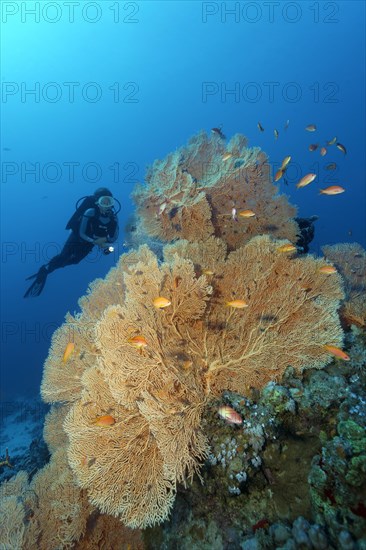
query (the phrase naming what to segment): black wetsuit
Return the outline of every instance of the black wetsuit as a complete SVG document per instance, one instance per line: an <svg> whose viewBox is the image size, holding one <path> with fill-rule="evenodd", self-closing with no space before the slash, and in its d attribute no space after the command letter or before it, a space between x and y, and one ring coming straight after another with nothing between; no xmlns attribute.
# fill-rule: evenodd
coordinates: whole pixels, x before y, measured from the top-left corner
<svg viewBox="0 0 366 550"><path fill-rule="evenodd" d="M295 218L295 220L299 226L300 232L297 236L298 238L296 244L301 250L298 251L301 253L307 253L309 250L309 243L313 240L314 236L314 222L318 218L315 216L308 218Z"/></svg>
<svg viewBox="0 0 366 550"><path fill-rule="evenodd" d="M47 264L42 266L36 274L31 276L26 280L35 279L23 297L35 297L40 295L45 285L48 274L59 268L78 263L89 254L95 243L94 241L99 238L105 238L107 243L112 243L118 238L118 222L116 214L111 211L103 215L98 207L87 209L82 217L78 233L72 231L60 253L51 259Z"/></svg>
<svg viewBox="0 0 366 550"><path fill-rule="evenodd" d="M48 274L56 269L78 263L89 254L94 245L94 239L102 237L106 238L108 243L114 243L118 236L118 224L117 219L114 213L102 215L98 208L90 208L84 214L80 226L78 235L72 231L65 244L60 254L51 259L47 266Z"/></svg>

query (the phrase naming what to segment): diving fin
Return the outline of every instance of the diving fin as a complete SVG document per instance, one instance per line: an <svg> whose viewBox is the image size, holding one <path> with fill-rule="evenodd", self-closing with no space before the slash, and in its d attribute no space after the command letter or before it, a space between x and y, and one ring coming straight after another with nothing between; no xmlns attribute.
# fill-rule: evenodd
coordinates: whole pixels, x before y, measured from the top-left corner
<svg viewBox="0 0 366 550"><path fill-rule="evenodd" d="M40 295L45 285L48 273L46 266L42 266L37 273L27 278L26 280L30 280L36 277L36 279L25 293L24 298L31 297L36 297Z"/></svg>

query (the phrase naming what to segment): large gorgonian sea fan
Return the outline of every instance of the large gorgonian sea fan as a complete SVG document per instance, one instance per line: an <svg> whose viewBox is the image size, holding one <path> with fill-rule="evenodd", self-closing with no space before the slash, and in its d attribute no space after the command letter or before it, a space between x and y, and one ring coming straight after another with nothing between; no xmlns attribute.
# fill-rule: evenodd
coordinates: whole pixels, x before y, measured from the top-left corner
<svg viewBox="0 0 366 550"><path fill-rule="evenodd" d="M249 387L262 388L268 381L279 379L288 365L300 371L305 368L321 368L332 360L324 345L342 345L343 334L336 311L343 296L340 275L327 277L318 270L325 262L311 257L291 257L278 251L283 242L262 235L253 239L243 247L226 255L225 243L214 238L198 243L179 241L165 248L165 262L160 264L154 254L145 246L122 257L112 285L118 279L124 291L123 300L101 309L89 346L94 352L77 377L78 397L73 386L64 428L69 440L68 460L80 487L86 490L90 501L104 513L118 516L127 526L143 528L165 520L173 505L178 483L189 481L208 452L208 444L201 428L201 419L208 402L226 389L242 393ZM64 403L68 396L56 385L60 365L53 355L46 368L54 371L52 392L43 386L44 399L55 402L58 393ZM106 414L112 415L116 422L107 429L96 425L94 419ZM159 311L152 303L158 295L171 300L171 305ZM144 336L147 344L143 350L131 346L131 337ZM226 302L236 299L247 301L248 306L243 309L230 308ZM81 328L83 323L83 310L77 320ZM64 385L64 377L59 374L60 387ZM79 355L70 361L80 362Z"/></svg>
<svg viewBox="0 0 366 550"><path fill-rule="evenodd" d="M238 133L227 144L217 135L208 137L204 131L192 138L186 146L180 148L162 160L156 160L147 173L145 185L137 185L133 195L137 208L138 232L165 242L180 239L196 242L212 236L221 237L231 250L247 242L254 236L262 234L270 234L277 238L286 238L295 244L299 230L297 223L293 219L296 215L296 208L288 202L287 196L278 192L278 187L273 184L267 157L258 147L248 148L246 138ZM255 212L255 216L248 218L241 217L239 213L244 210L251 210Z"/></svg>

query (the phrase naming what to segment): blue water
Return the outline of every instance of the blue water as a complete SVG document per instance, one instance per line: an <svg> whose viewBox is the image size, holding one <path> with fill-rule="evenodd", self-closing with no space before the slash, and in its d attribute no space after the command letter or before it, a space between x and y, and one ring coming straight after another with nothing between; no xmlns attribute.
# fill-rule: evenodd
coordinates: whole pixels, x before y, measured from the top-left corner
<svg viewBox="0 0 366 550"><path fill-rule="evenodd" d="M77 199L106 184L123 205L119 217L121 230L117 252L123 252L124 227L134 207L129 196L136 182L143 181L146 166L184 144L196 131L222 125L223 132L229 137L238 132L248 136L250 146L261 146L275 168L287 154L293 157L288 172L289 186L280 181L280 187L298 207L300 216L319 215L311 251L319 254L321 245L356 241L366 246L365 209L365 5L363 1L311 2L103 2L81 2L73 10L64 2L2 2L2 125L1 235L2 245L1 284L1 401L37 394L52 333L62 322L67 311L77 311L77 301L95 277L104 277L119 256L94 254L79 264L52 273L40 298L22 299L27 286L24 280L60 250L69 233L64 230ZM331 145L325 158L308 151L309 144L330 140L335 136L347 149L347 156ZM302 175L312 171L319 175L313 184L299 190L294 186ZM321 196L318 189L337 184L347 191L337 196ZM323 170L330 161L340 166L335 173ZM317 131L311 134L303 129L309 124L317 124ZM256 126L259 120L265 130L262 134ZM277 141L272 133L275 128L280 132Z"/></svg>

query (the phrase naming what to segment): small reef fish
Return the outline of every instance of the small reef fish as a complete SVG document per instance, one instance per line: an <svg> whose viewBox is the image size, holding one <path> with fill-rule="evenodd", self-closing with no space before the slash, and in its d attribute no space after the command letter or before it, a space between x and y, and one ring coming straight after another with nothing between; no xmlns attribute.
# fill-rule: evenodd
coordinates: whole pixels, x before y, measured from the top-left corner
<svg viewBox="0 0 366 550"><path fill-rule="evenodd" d="M309 151L313 152L314 151L318 148L319 145L317 144L310 144L309 147Z"/></svg>
<svg viewBox="0 0 366 550"><path fill-rule="evenodd" d="M337 347L332 345L324 345L324 347L328 352L332 354L336 357L343 360L347 361L351 360L350 359L349 355L344 352L344 351Z"/></svg>
<svg viewBox="0 0 366 550"><path fill-rule="evenodd" d="M280 169L283 171L287 168L288 165L291 160L291 156L286 156L283 161Z"/></svg>
<svg viewBox="0 0 366 550"><path fill-rule="evenodd" d="M301 188L304 187L312 182L316 178L316 174L310 173L309 173L302 178L296 186L297 188Z"/></svg>
<svg viewBox="0 0 366 550"><path fill-rule="evenodd" d="M135 347L141 350L146 347L148 345L146 340L144 337L140 335L135 335L137 336L132 337L127 340L128 343L134 347Z"/></svg>
<svg viewBox="0 0 366 550"><path fill-rule="evenodd" d="M248 307L248 305L246 301L239 299L235 299L237 300L234 300L226 302L226 305L233 308L241 309L247 307Z"/></svg>
<svg viewBox="0 0 366 550"><path fill-rule="evenodd" d="M69 342L66 346L63 356L63 362L66 363L74 351L75 347L75 345L73 342Z"/></svg>
<svg viewBox="0 0 366 550"><path fill-rule="evenodd" d="M319 270L320 273L329 274L337 273L337 269L333 266L328 265L326 266L322 266Z"/></svg>
<svg viewBox="0 0 366 550"><path fill-rule="evenodd" d="M222 160L223 161L225 162L226 161L232 157L233 156L232 153L227 153L223 155Z"/></svg>
<svg viewBox="0 0 366 550"><path fill-rule="evenodd" d="M234 425L241 425L243 421L241 416L239 413L229 406L225 405L226 406L220 406L218 410L218 413L220 417L228 423Z"/></svg>
<svg viewBox="0 0 366 550"><path fill-rule="evenodd" d="M330 195L334 195L339 194L344 192L345 190L343 187L339 186L331 186L320 190L320 194Z"/></svg>
<svg viewBox="0 0 366 550"><path fill-rule="evenodd" d="M177 289L182 279L180 278L182 277L176 276L175 276L173 280L173 288Z"/></svg>
<svg viewBox="0 0 366 550"><path fill-rule="evenodd" d="M164 297L160 296L153 300L153 304L156 308L161 309L162 309L171 305L171 301Z"/></svg>
<svg viewBox="0 0 366 550"><path fill-rule="evenodd" d="M264 132L264 128L262 126L260 122L258 122L257 125L258 129L262 132Z"/></svg>
<svg viewBox="0 0 366 550"><path fill-rule="evenodd" d="M311 124L307 126L306 125L305 130L306 130L310 132L316 131L316 126L315 124Z"/></svg>
<svg viewBox="0 0 366 550"><path fill-rule="evenodd" d="M239 216L246 218L254 217L257 215L251 210L244 210L240 212L239 211Z"/></svg>
<svg viewBox="0 0 366 550"><path fill-rule="evenodd" d="M284 127L284 131L285 129L286 131L289 126L290 120L287 120Z"/></svg>
<svg viewBox="0 0 366 550"><path fill-rule="evenodd" d="M334 162L332 163L328 163L330 164L326 165L325 169L328 170L335 170L337 168L337 164Z"/></svg>
<svg viewBox="0 0 366 550"><path fill-rule="evenodd" d="M278 250L276 251L280 252L284 252L284 253L288 252L292 252L297 250L296 246L290 243L282 245L276 249Z"/></svg>
<svg viewBox="0 0 366 550"><path fill-rule="evenodd" d="M211 270L207 269L203 269L202 271L202 275L203 274L207 276L213 276L214 274L215 273Z"/></svg>
<svg viewBox="0 0 366 550"><path fill-rule="evenodd" d="M4 460L0 460L0 467L6 466L10 468L11 468L15 467L11 464L10 459L11 461L10 456L8 452L8 448L6 448L5 455L5 456Z"/></svg>
<svg viewBox="0 0 366 550"><path fill-rule="evenodd" d="M110 415L104 415L99 417L98 417L92 421L92 425L93 424L100 427L109 427L115 424L116 421L115 418Z"/></svg>
<svg viewBox="0 0 366 550"><path fill-rule="evenodd" d="M325 156L327 153L327 149L324 147L323 146L320 150L320 154L321 156Z"/></svg>
<svg viewBox="0 0 366 550"><path fill-rule="evenodd" d="M226 139L225 135L222 133L221 128L221 127L219 128L215 127L211 129L211 132L216 135L217 135L222 139Z"/></svg>
<svg viewBox="0 0 366 550"><path fill-rule="evenodd" d="M160 216L165 210L167 206L167 204L165 201L164 203L160 205L158 212L158 216Z"/></svg>
<svg viewBox="0 0 366 550"><path fill-rule="evenodd" d="M279 135L279 133L277 129L274 129L274 136L276 140L278 139Z"/></svg>
<svg viewBox="0 0 366 550"><path fill-rule="evenodd" d="M252 529L254 533L258 530L267 528L269 526L269 522L268 519L264 518L260 520L252 526Z"/></svg>
<svg viewBox="0 0 366 550"><path fill-rule="evenodd" d="M231 216L234 221L238 221L237 216L237 210L234 206L232 209Z"/></svg>
<svg viewBox="0 0 366 550"><path fill-rule="evenodd" d="M337 139L337 137L334 137L333 139L327 142L327 145L334 145L336 143Z"/></svg>
<svg viewBox="0 0 366 550"><path fill-rule="evenodd" d="M280 169L276 172L274 180L276 182L280 180L284 173L285 172L281 169Z"/></svg>
<svg viewBox="0 0 366 550"><path fill-rule="evenodd" d="M336 147L345 154L347 153L345 146L338 142L337 141Z"/></svg>

